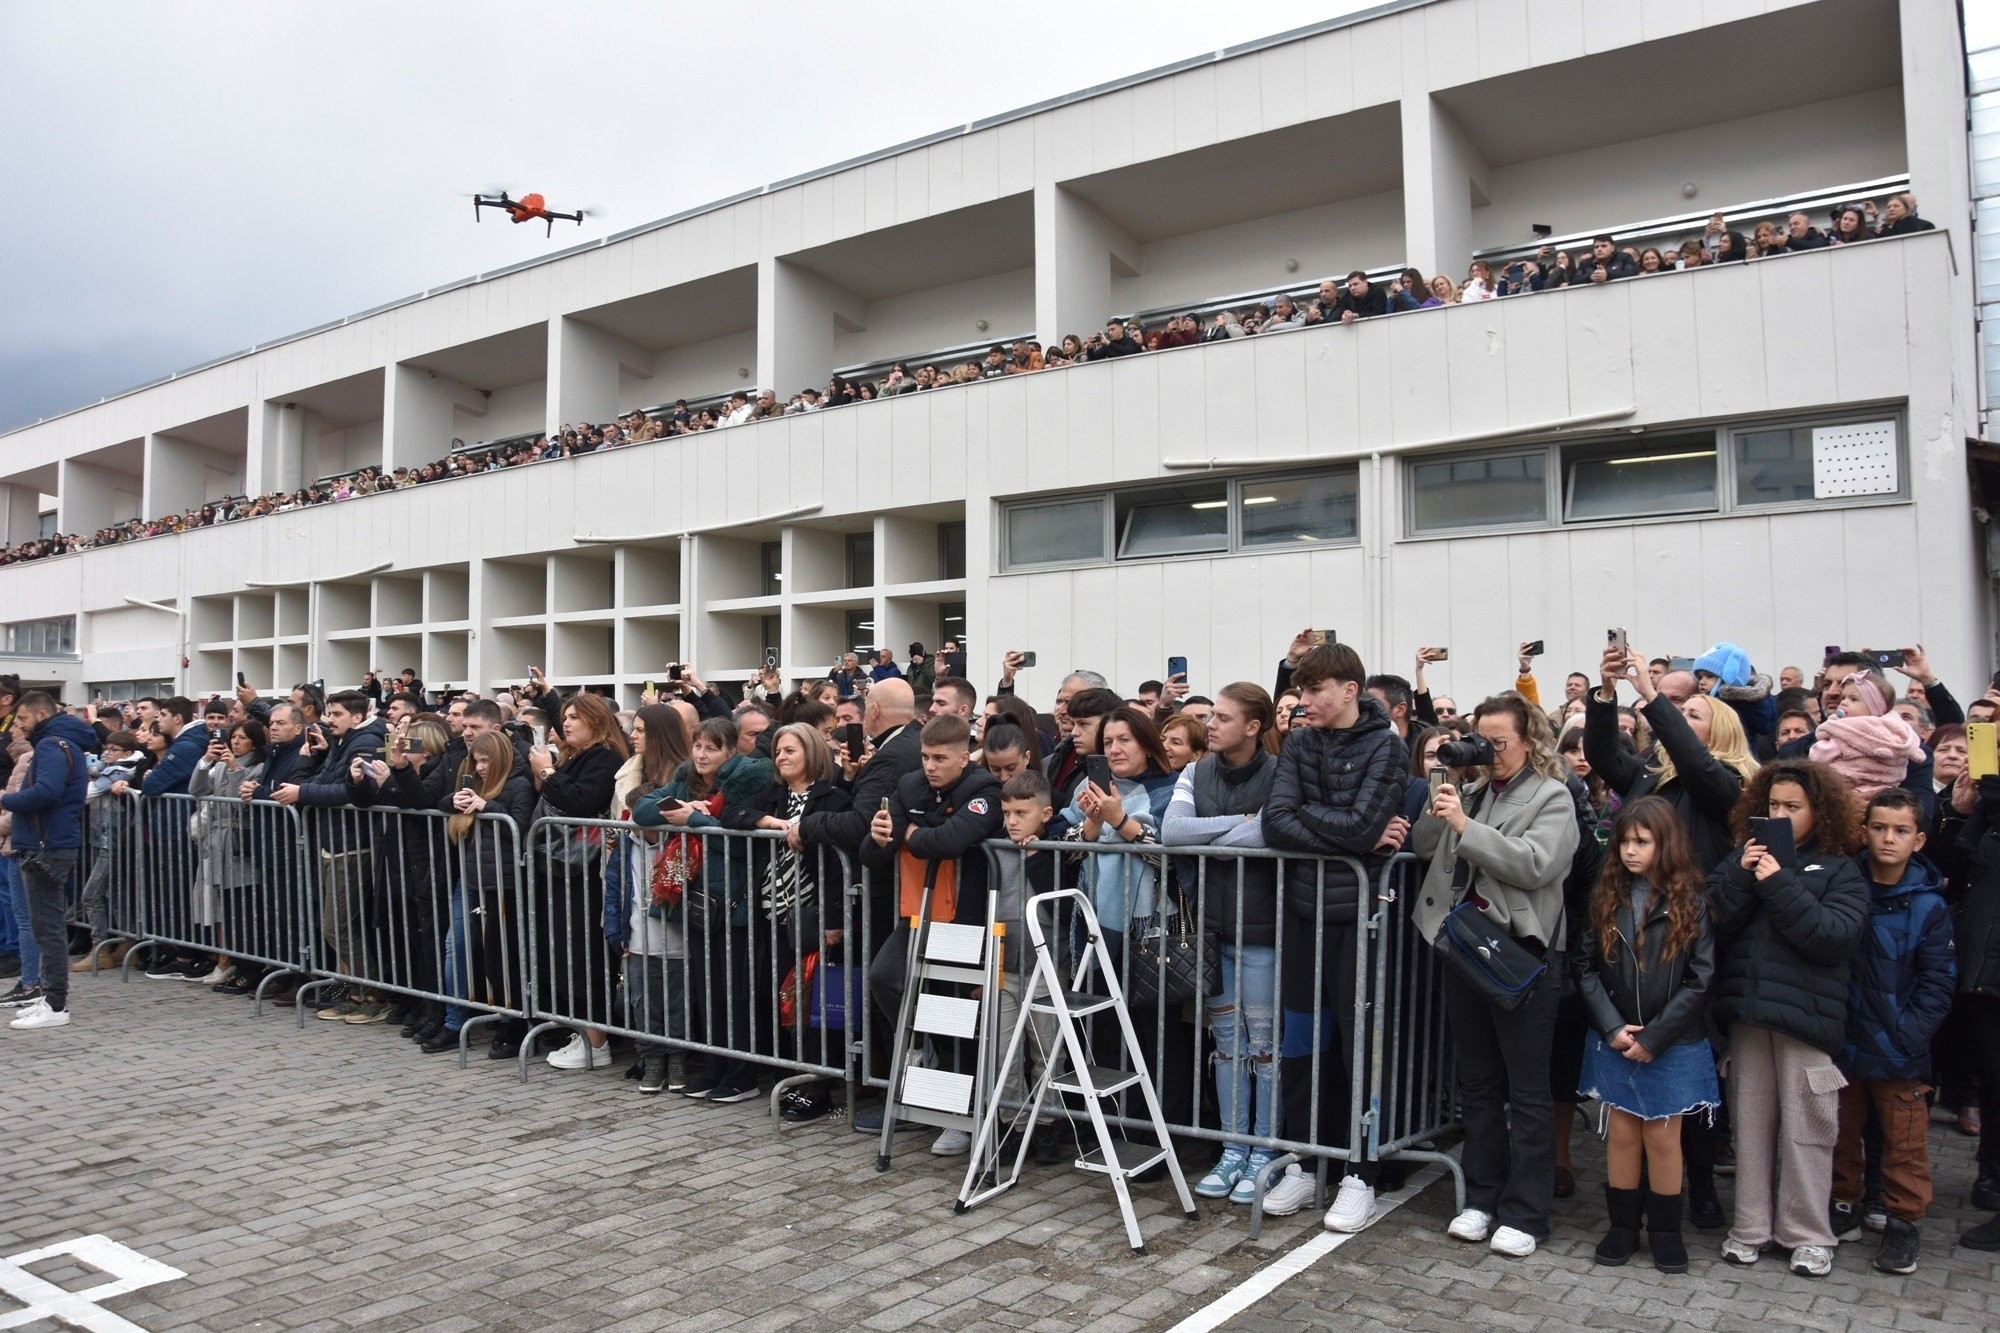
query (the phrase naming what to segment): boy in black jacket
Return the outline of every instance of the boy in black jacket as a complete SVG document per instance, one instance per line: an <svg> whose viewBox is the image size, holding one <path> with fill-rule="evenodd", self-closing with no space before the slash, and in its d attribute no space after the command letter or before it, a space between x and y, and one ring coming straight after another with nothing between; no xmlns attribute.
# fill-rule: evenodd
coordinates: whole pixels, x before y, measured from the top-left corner
<svg viewBox="0 0 2000 1333"><path fill-rule="evenodd" d="M971 763L970 731L965 719L951 713L926 722L921 733L921 770L904 776L873 817L860 853L864 865L895 882L901 851L930 864L956 863L957 921L983 925L986 919L987 861L980 844L1001 832L1002 818L999 783L984 767ZM908 977L909 921L901 919L870 965L868 983L881 1014L893 1025L899 1018ZM856 1130L870 1133L869 1115L855 1120Z"/></svg>

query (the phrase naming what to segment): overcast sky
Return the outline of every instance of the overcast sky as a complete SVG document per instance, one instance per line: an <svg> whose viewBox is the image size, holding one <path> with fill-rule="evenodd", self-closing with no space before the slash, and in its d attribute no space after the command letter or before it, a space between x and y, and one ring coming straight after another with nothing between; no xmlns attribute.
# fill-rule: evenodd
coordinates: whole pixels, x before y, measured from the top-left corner
<svg viewBox="0 0 2000 1333"><path fill-rule="evenodd" d="M1369 7L1373 0L1143 0L1054 5L691 3L359 2L0 0L0 176L9 194L0 230L0 431L211 358L413 293L909 139L1204 52ZM470 192L499 186L605 211L579 230L473 222Z"/></svg>

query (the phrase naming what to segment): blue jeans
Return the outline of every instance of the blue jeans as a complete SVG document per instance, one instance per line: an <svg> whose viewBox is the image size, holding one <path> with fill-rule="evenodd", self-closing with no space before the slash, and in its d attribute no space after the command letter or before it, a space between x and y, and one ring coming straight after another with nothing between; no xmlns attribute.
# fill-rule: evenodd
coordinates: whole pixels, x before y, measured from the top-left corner
<svg viewBox="0 0 2000 1333"><path fill-rule="evenodd" d="M1274 1038L1276 1023L1275 948L1226 942L1221 947L1222 990L1204 1002L1215 1048L1214 1063L1215 1085L1222 1133L1266 1139L1273 1135L1277 1112L1275 1087ZM1234 1141L1226 1146L1243 1148Z"/></svg>
<svg viewBox="0 0 2000 1333"><path fill-rule="evenodd" d="M450 891L448 923L444 944L443 988L446 994L462 998L469 994L470 968L468 942L472 937L473 926L465 913L463 883L454 883ZM455 1032L461 1029L472 1013L465 1005L446 1003L444 1027Z"/></svg>
<svg viewBox="0 0 2000 1333"><path fill-rule="evenodd" d="M21 964L20 985L25 988L41 984L41 951L30 924L31 917L17 854L0 855L0 885L4 885L17 935L17 951Z"/></svg>
<svg viewBox="0 0 2000 1333"><path fill-rule="evenodd" d="M23 920L17 920L12 893L0 884L0 956L19 956L21 939L27 931L27 923Z"/></svg>

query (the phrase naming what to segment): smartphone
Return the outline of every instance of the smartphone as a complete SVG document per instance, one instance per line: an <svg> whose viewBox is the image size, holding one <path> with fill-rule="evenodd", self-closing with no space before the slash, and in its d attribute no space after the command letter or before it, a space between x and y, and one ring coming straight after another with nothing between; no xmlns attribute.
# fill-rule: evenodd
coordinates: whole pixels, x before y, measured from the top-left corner
<svg viewBox="0 0 2000 1333"><path fill-rule="evenodd" d="M458 786L460 790L472 790L475 785L475 774L468 773L461 776Z"/></svg>
<svg viewBox="0 0 2000 1333"><path fill-rule="evenodd" d="M1902 668L1906 663L1906 657L1903 650L1891 650L1873 651L1868 655L1877 665L1883 668Z"/></svg>
<svg viewBox="0 0 2000 1333"><path fill-rule="evenodd" d="M1017 669L1026 669L1036 667L1038 658L1037 651L1023 651L1018 654L1019 658Z"/></svg>
<svg viewBox="0 0 2000 1333"><path fill-rule="evenodd" d="M1607 631L1607 643L1609 647L1616 649L1621 656L1629 654L1629 646L1627 632L1624 628L1613 628Z"/></svg>
<svg viewBox="0 0 2000 1333"><path fill-rule="evenodd" d="M1992 722L1973 722L1965 725L1968 750L1967 773L1975 781L1983 777L2000 775L2000 729Z"/></svg>
<svg viewBox="0 0 2000 1333"><path fill-rule="evenodd" d="M1544 641L1537 640L1526 644L1522 651L1523 656L1536 657L1543 655L1545 651Z"/></svg>
<svg viewBox="0 0 2000 1333"><path fill-rule="evenodd" d="M886 814L890 812L891 806L891 798L886 796L881 799L879 807L880 813Z"/></svg>
<svg viewBox="0 0 2000 1333"><path fill-rule="evenodd" d="M531 727L532 744L537 748L545 747L547 742L547 727L539 725Z"/></svg>
<svg viewBox="0 0 2000 1333"><path fill-rule="evenodd" d="M1168 658L1167 671L1168 680L1178 678L1185 682L1188 675L1188 669L1187 658L1183 656L1172 656Z"/></svg>
<svg viewBox="0 0 2000 1333"><path fill-rule="evenodd" d="M389 738L390 751L400 753L405 747L407 738L400 732L392 732Z"/></svg>
<svg viewBox="0 0 2000 1333"><path fill-rule="evenodd" d="M1295 723L1303 721L1306 715L1306 707L1302 704L1294 705L1290 711L1291 720Z"/></svg>
<svg viewBox="0 0 2000 1333"><path fill-rule="evenodd" d="M656 683L651 678L644 682L644 693L657 694Z"/></svg>
<svg viewBox="0 0 2000 1333"><path fill-rule="evenodd" d="M1668 671L1693 673L1696 659L1689 657L1671 657L1669 661Z"/></svg>
<svg viewBox="0 0 2000 1333"><path fill-rule="evenodd" d="M1427 773L1429 793L1429 797L1434 801L1440 789L1449 785L1449 770L1443 767L1432 767Z"/></svg>
<svg viewBox="0 0 2000 1333"><path fill-rule="evenodd" d="M683 680L684 669L682 664L676 663L670 665L668 669L668 679L672 682L677 682Z"/></svg>
<svg viewBox="0 0 2000 1333"><path fill-rule="evenodd" d="M1325 646L1334 641L1332 632L1324 630L1314 630L1309 632L1309 641L1318 646Z"/></svg>
<svg viewBox="0 0 2000 1333"><path fill-rule="evenodd" d="M1110 792L1114 786L1114 779L1107 758L1101 755L1088 755L1086 759L1086 773L1088 781L1103 791Z"/></svg>
<svg viewBox="0 0 2000 1333"><path fill-rule="evenodd" d="M236 680L239 688L247 686L247 678L244 672L240 671L236 673Z"/></svg>
<svg viewBox="0 0 2000 1333"><path fill-rule="evenodd" d="M863 752L866 742L864 727L862 723L848 723L841 727L841 741L851 758L858 760Z"/></svg>
<svg viewBox="0 0 2000 1333"><path fill-rule="evenodd" d="M1780 865L1788 869L1796 868L1798 859L1791 819L1784 817L1751 817L1748 821L1748 840L1763 845Z"/></svg>
<svg viewBox="0 0 2000 1333"><path fill-rule="evenodd" d="M1996 691L2000 691L2000 671L1996 671L1991 678L1989 684L1989 688Z"/></svg>
<svg viewBox="0 0 2000 1333"><path fill-rule="evenodd" d="M1822 664L1828 663L1843 650L1839 644L1829 644L1824 646Z"/></svg>
<svg viewBox="0 0 2000 1333"><path fill-rule="evenodd" d="M1435 662L1449 661L1450 651L1447 647L1438 647L1431 650L1435 655L1431 660ZM1541 646L1539 641L1534 646L1538 652Z"/></svg>
<svg viewBox="0 0 2000 1333"><path fill-rule="evenodd" d="M779 662L778 650L774 647L766 647L764 651L764 665L766 669L775 670Z"/></svg>

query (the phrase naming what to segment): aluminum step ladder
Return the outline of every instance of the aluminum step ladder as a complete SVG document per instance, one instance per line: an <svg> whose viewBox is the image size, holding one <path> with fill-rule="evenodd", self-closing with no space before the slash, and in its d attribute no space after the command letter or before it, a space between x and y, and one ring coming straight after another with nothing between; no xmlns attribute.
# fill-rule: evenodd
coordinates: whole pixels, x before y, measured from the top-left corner
<svg viewBox="0 0 2000 1333"><path fill-rule="evenodd" d="M1076 1168L1108 1175L1116 1195L1132 1250L1147 1253L1131 1200L1129 1181L1164 1162L1187 1218L1200 1216L1176 1154L1114 966L1088 895L1077 889L1062 889L1032 896L1026 905L1026 927L1035 962L1022 988L1018 1018L996 1076L996 1087L1004 1087L1025 1058L1038 1015L1054 1018L1060 1039L1056 1049L1042 1052L1040 1073L1025 1104L1008 1111L998 1096L989 1098L974 1139L965 1179L954 1211L961 1214L1012 1187L1020 1178L1041 1108L1052 1091L1081 1099L1098 1146L1076 1158ZM1042 918L1064 899L1070 899L1087 940L1071 976L1064 979ZM1116 1136L1106 1119L1105 1101L1135 1088L1143 1097L1156 1142L1138 1144ZM1102 1012L1114 1012L1128 1069L1094 1064L1081 1021ZM1108 994L1084 990L1094 968ZM1003 1178L1001 1158L1010 1133L1012 1164Z"/></svg>
<svg viewBox="0 0 2000 1333"><path fill-rule="evenodd" d="M992 1096L1005 927L995 926L990 894L986 926L930 920L931 886L926 885L919 914L910 918L908 970L895 1033L876 1168L879 1173L890 1168L898 1119L972 1133ZM970 1041L974 1053L972 1074L933 1068L913 1060L913 1053L928 1049L932 1037ZM979 987L979 998L928 987Z"/></svg>

